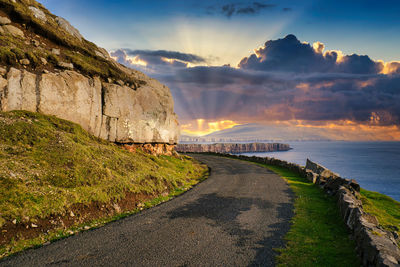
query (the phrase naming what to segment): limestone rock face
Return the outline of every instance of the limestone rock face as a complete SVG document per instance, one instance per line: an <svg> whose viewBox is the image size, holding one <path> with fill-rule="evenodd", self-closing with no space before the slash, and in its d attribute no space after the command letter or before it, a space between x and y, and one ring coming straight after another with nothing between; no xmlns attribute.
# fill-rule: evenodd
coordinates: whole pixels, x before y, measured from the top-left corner
<svg viewBox="0 0 400 267"><path fill-rule="evenodd" d="M173 100L168 88L162 85L158 81L144 76L147 85L133 88L116 84L104 83L98 77L90 78L71 70L54 73L40 74L34 74L27 71L11 68L6 75L6 79L0 77L0 107L2 111L25 110L52 115L80 124L86 130L98 137L111 141L121 143L165 143L174 144L178 141L179 129L176 115L173 110Z"/></svg>

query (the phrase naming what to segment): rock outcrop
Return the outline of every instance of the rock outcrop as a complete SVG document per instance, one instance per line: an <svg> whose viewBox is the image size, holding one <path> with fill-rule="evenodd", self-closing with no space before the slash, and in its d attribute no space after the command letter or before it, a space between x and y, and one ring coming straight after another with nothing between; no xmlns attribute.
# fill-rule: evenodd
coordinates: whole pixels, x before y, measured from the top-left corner
<svg viewBox="0 0 400 267"><path fill-rule="evenodd" d="M288 144L272 143L238 143L240 144L232 143L218 143L214 144L178 144L175 151L184 153L191 152L197 153L204 152L227 153L236 153L257 152L263 152L282 151L286 151L291 149Z"/></svg>
<svg viewBox="0 0 400 267"><path fill-rule="evenodd" d="M4 79L0 76L0 111L24 110L52 115L80 124L87 131L100 138L119 143L176 143L179 135L177 119L173 109L173 100L168 88L153 79L147 78L146 85L136 88L103 82L99 77L87 77L75 71L60 71L52 73L35 74L25 70L10 68Z"/></svg>
<svg viewBox="0 0 400 267"><path fill-rule="evenodd" d="M79 124L90 133L103 139L124 144L151 143L176 144L179 136L179 127L172 97L168 88L157 81L138 71L127 68L117 63L109 56L107 51L86 40L68 21L52 14L40 4L33 0L20 0L16 1L0 0L0 111L24 110L53 115Z"/></svg>

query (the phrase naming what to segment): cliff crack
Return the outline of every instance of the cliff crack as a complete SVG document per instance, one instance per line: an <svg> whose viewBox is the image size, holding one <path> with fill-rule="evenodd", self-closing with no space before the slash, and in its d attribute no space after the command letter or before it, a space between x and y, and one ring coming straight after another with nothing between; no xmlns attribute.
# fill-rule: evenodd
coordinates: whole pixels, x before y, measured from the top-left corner
<svg viewBox="0 0 400 267"><path fill-rule="evenodd" d="M36 98L36 112L39 112L40 110L41 95L40 92L40 85L42 78L42 74L38 74L37 76L36 74L36 84L35 88Z"/></svg>
<svg viewBox="0 0 400 267"><path fill-rule="evenodd" d="M18 109L21 110L23 107L23 98L24 98L22 90L23 90L23 82L25 75L25 71L21 71L19 83L20 88L20 92L19 107Z"/></svg>

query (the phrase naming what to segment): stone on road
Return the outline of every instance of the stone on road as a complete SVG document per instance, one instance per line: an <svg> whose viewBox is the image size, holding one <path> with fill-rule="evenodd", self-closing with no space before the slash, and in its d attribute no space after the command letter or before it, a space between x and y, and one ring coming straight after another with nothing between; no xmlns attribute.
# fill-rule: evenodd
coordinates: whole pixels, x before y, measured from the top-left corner
<svg viewBox="0 0 400 267"><path fill-rule="evenodd" d="M290 219L293 215L292 194L286 182L277 175L267 169L248 162L208 155L191 155L211 167L211 174L208 179L183 195L161 205L94 230L84 232L37 249L28 250L0 262L0 266L45 266L49 265L66 266L274 266L275 249L284 245L282 238L290 228Z"/></svg>

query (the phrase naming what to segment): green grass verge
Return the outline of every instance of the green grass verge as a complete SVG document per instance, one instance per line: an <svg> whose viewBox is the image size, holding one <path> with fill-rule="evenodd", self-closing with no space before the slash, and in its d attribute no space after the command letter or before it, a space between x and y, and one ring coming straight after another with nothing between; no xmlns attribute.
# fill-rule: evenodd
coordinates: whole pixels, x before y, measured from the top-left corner
<svg viewBox="0 0 400 267"><path fill-rule="evenodd" d="M198 183L204 180L208 177L208 172L204 172L202 176L186 181L181 187L177 187L166 196L158 196L142 204L144 204L142 208L136 208L130 211L121 213L115 215L94 220L65 229L57 229L49 231L47 234L42 234L36 238L14 241L7 245L0 247L0 259L17 253L30 248L37 248L55 241L66 238L79 232L98 228L108 223L119 220L137 213L143 210L156 206L184 193Z"/></svg>
<svg viewBox="0 0 400 267"><path fill-rule="evenodd" d="M84 229L100 226L108 222L113 221L158 204L184 192L205 178L208 171L206 167L186 156L152 156L139 150L135 153L129 152L112 143L97 138L87 133L77 124L51 116L23 111L0 112L0 228L8 221L35 223L39 219L45 219L52 215L65 215L73 204L88 204L92 202L109 203L123 199L128 192L154 196L150 201L144 203L142 208L89 222L66 229L57 229L29 240L17 238L9 244L0 247L0 258L28 248L38 246L48 242L62 238Z"/></svg>
<svg viewBox="0 0 400 267"><path fill-rule="evenodd" d="M364 211L365 211L377 217L380 225L385 229L389 231L396 232L400 235L400 202L396 201L388 196L382 194L377 192L374 192L363 189L361 189L361 198L363 205Z"/></svg>
<svg viewBox="0 0 400 267"><path fill-rule="evenodd" d="M36 218L45 218L51 215L65 213L71 205L96 201L105 203L122 199L127 192L146 194L151 195L170 191L174 188L180 187L188 181L201 176L205 168L188 157L152 156L141 152L131 153L114 144L99 139L90 135L78 125L55 117L21 111L5 113L0 113L0 228L5 220L19 222L25 219L34 222Z"/></svg>
<svg viewBox="0 0 400 267"><path fill-rule="evenodd" d="M273 171L285 179L295 194L294 205L294 214L291 227L285 238L286 242L286 247L278 249L277 266L361 266L355 251L355 242L350 240L348 231L341 218L335 199L327 195L319 188L293 172L283 168L279 167L262 164L257 164L268 168Z"/></svg>

